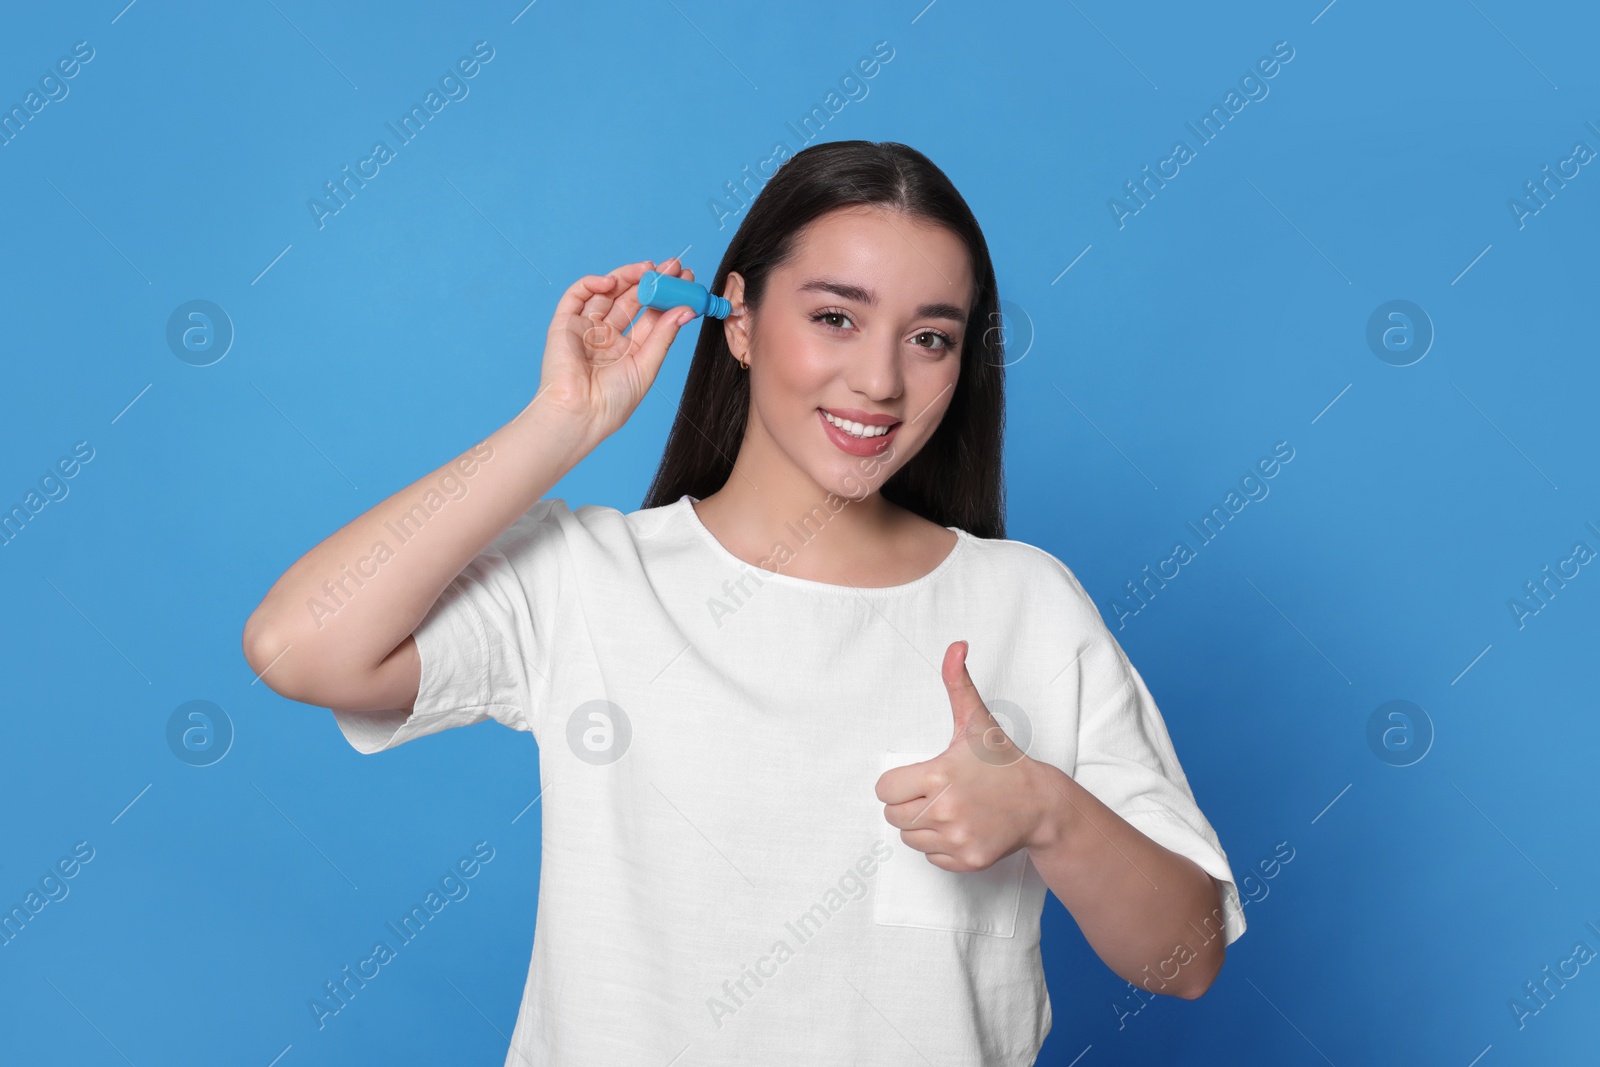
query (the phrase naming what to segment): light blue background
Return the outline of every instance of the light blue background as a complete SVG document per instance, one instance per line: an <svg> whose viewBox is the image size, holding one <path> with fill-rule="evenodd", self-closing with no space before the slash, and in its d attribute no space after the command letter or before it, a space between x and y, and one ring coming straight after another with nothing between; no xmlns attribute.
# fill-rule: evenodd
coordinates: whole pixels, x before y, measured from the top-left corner
<svg viewBox="0 0 1600 1067"><path fill-rule="evenodd" d="M710 203L790 131L879 40L895 54L821 136L905 141L945 168L986 228L1019 360L1008 370L1008 532L1065 560L1104 611L1279 440L1296 456L1117 636L1157 697L1195 791L1241 878L1285 840L1295 854L1245 910L1251 926L1202 1000L1159 998L1119 1029L1113 1003L1128 992L1051 897L1044 946L1056 1021L1040 1064L1540 1064L1593 1058L1600 968L1587 966L1519 1029L1508 1001L1600 927L1594 663L1600 576L1587 566L1519 629L1507 601L1596 532L1594 297L1600 166L1589 164L1519 229L1507 202L1581 140L1600 150L1594 16L1573 2L1525 10L1503 0L1407 4L1059 5L666 2L324 5L282 0L226 5L114 0L8 12L0 39L0 102L9 108L82 39L96 55L0 153L5 208L0 506L9 510L80 440L95 456L0 554L7 739L0 900L9 908L81 839L96 856L0 955L0 1061L23 1063L495 1063L503 1058L529 963L540 847L531 739L488 723L363 759L324 712L283 700L255 681L239 650L243 620L286 566L341 524L501 426L531 397L555 296L578 275L679 252L708 279L738 219L720 229ZM633 420L552 491L573 502L636 509L657 462L691 350L692 325ZM479 840L497 850L470 889L319 1032L306 1003ZM481 39L495 55L428 127L319 230L306 204ZM1107 204L1282 39L1294 60L1120 230ZM174 708L196 698L221 705L237 733L224 759L199 769L175 757L164 732ZM1366 345L1367 318L1392 298L1420 304L1438 335L1421 362L1392 367ZM237 333L225 359L196 368L166 345L168 316L193 298L220 304ZM1373 709L1400 698L1424 708L1436 737L1419 763L1392 767L1366 741Z"/></svg>

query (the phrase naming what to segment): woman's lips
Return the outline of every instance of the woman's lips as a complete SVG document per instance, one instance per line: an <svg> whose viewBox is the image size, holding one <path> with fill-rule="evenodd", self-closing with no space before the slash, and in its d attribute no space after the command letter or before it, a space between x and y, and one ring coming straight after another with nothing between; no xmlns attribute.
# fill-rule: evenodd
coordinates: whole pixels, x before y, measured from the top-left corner
<svg viewBox="0 0 1600 1067"><path fill-rule="evenodd" d="M897 423L885 433L879 436L858 438L829 422L822 408L817 408L817 417L829 439L839 448L849 454L860 456L872 456L881 453L896 436L901 423Z"/></svg>

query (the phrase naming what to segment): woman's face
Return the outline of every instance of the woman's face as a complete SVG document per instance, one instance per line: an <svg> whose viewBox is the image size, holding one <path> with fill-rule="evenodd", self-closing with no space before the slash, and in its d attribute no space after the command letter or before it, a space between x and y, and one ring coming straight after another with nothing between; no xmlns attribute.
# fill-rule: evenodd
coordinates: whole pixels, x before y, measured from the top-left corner
<svg viewBox="0 0 1600 1067"><path fill-rule="evenodd" d="M733 356L750 362L751 409L743 460L764 463L785 459L825 491L858 500L875 490L922 448L938 427L955 391L975 287L966 247L950 230L877 206L838 209L813 221L798 238L794 255L769 276L759 312L727 320L725 327ZM737 306L743 299L743 278L730 271L723 291Z"/></svg>

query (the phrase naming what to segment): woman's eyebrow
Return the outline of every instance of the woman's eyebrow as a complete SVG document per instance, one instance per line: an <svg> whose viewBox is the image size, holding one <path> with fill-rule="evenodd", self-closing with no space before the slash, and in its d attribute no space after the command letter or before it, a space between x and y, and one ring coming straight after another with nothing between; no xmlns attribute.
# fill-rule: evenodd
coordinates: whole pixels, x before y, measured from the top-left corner
<svg viewBox="0 0 1600 1067"><path fill-rule="evenodd" d="M871 306L877 303L875 294L867 289L855 284L824 278L807 280L797 288L799 292L811 291L831 293L843 299L858 302ZM920 305L916 310L916 318L943 318L964 326L967 316L960 307L951 303L935 302Z"/></svg>

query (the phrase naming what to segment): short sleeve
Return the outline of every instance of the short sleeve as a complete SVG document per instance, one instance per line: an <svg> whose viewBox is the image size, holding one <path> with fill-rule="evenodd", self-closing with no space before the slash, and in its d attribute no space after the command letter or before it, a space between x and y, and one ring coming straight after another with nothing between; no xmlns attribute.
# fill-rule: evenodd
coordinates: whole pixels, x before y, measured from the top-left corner
<svg viewBox="0 0 1600 1067"><path fill-rule="evenodd" d="M1072 778L1156 843L1188 858L1220 882L1225 946L1238 938L1247 928L1237 886L1220 840L1199 807L1180 764L1163 719L1145 683L1109 630L1100 623L1089 647L1080 655L1078 757Z"/></svg>
<svg viewBox="0 0 1600 1067"><path fill-rule="evenodd" d="M413 708L379 711L331 710L346 740L363 755L381 752L418 737L491 719L539 738L541 721L550 696L552 662L559 662L558 633L569 573L562 518L570 514L563 500L539 501L491 543L448 584L413 632L420 662L419 690Z"/></svg>

